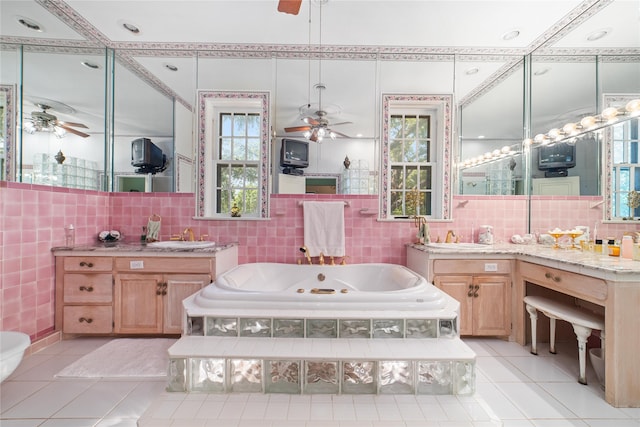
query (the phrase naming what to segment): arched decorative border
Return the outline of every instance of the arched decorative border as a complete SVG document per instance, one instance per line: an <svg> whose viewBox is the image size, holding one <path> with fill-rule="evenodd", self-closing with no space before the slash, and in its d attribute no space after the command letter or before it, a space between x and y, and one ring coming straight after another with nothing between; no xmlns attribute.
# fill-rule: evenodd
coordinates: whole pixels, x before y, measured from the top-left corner
<svg viewBox="0 0 640 427"><path fill-rule="evenodd" d="M442 208L441 215L438 219L450 219L451 193L450 195L451 183L452 130L453 122L453 95L429 95L407 94L383 94L382 142L380 196L381 219L389 219L388 206L389 150L389 123L390 105L394 102L405 102L405 101L422 103L427 102L432 104L436 103L441 106L443 113L443 135L441 156L440 158L443 163L442 168Z"/></svg>
<svg viewBox="0 0 640 427"><path fill-rule="evenodd" d="M218 91L212 91L200 90L198 94L197 152L197 197L196 210L197 216L204 217L205 207L205 185L206 173L205 169L206 141L205 129L206 111L206 104L207 100L216 99L256 99L261 101L261 160L260 173L260 218L268 218L269 198L269 188L268 184L270 157L270 118L269 111L270 99L269 92Z"/></svg>

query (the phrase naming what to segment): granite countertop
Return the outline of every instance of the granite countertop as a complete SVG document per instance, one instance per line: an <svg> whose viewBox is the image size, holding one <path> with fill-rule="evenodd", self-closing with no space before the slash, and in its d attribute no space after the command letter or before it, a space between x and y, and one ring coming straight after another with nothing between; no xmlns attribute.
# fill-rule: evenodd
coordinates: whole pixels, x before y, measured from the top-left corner
<svg viewBox="0 0 640 427"><path fill-rule="evenodd" d="M154 245L154 243L144 244L137 242L118 241L105 243L96 242L96 244L82 245L78 245L71 247L62 246L58 247L54 247L50 250L56 255L96 255L100 254L111 255L121 255L134 254L139 256L143 253L158 256L164 254L170 254L179 253L183 255L190 254L196 255L207 254L214 254L237 245L237 242L225 243L219 243L209 242L213 245L205 247L190 247L185 245L184 247L176 247L172 246L168 247ZM196 243L207 243L205 242L193 242ZM159 242L163 244L168 242Z"/></svg>
<svg viewBox="0 0 640 427"><path fill-rule="evenodd" d="M527 245L523 244L501 244L487 245L458 243L429 245L409 244L414 248L434 255L439 258L467 258L471 255L494 256L521 260L591 275L595 272L600 272L596 276L618 280L622 278L626 281L640 281L640 261L633 260L574 249L555 249L550 246L538 244Z"/></svg>

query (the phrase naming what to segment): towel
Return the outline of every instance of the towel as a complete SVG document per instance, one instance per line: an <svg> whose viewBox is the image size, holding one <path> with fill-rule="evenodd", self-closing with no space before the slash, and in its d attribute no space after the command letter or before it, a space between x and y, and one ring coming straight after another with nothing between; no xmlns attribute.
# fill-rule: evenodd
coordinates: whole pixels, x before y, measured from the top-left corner
<svg viewBox="0 0 640 427"><path fill-rule="evenodd" d="M345 248L344 202L317 202L303 201L304 219L304 244L312 257L319 256L321 252L326 256L345 256Z"/></svg>

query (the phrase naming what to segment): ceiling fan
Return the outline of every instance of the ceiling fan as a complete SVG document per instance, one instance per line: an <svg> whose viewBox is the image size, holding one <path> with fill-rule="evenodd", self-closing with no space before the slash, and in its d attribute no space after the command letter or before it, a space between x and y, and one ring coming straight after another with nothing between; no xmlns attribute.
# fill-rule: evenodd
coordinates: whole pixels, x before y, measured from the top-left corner
<svg viewBox="0 0 640 427"><path fill-rule="evenodd" d="M286 133L293 132L304 132L307 139L314 142L321 142L326 137L334 139L338 136L350 138L348 135L334 130L330 127L352 123L350 122L343 122L331 124L327 118L327 112L321 109L315 112L316 118L308 116L302 119L307 125L300 126L288 127L284 129Z"/></svg>
<svg viewBox="0 0 640 427"><path fill-rule="evenodd" d="M47 112L52 107L48 105L40 103L34 104L43 111L35 111L31 112L31 116L26 118L24 129L27 132L32 134L38 131L46 131L53 132L58 138L62 138L65 134L67 132L86 138L90 135L73 128L76 127L88 129L88 127L83 124L58 120L56 116Z"/></svg>

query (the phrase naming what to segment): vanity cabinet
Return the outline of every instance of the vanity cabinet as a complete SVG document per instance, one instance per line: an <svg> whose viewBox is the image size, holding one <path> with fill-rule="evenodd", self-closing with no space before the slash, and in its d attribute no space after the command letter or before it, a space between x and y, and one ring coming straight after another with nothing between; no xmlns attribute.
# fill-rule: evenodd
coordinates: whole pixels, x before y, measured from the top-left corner
<svg viewBox="0 0 640 427"><path fill-rule="evenodd" d="M417 249L413 247L407 247L407 267L420 274L437 287L460 302L460 314L458 320L458 326L461 335L474 336L510 336L512 323L511 319L512 307L511 295L513 263L513 259L488 259L470 258L471 254L452 253L444 254L431 253Z"/></svg>
<svg viewBox="0 0 640 427"><path fill-rule="evenodd" d="M510 334L510 306L509 302L511 282L508 277L498 276L436 275L433 284L460 302L459 330L461 335L488 336L505 336Z"/></svg>
<svg viewBox="0 0 640 427"><path fill-rule="evenodd" d="M69 250L56 251L56 329L70 335L83 334L110 335L163 334L181 334L183 316L182 301L208 284L218 275L237 265L237 246L231 246L213 253L191 251L183 253L178 252L148 253L144 251L116 254L105 256L85 251L82 256L77 256L77 251Z"/></svg>
<svg viewBox="0 0 640 427"><path fill-rule="evenodd" d="M94 334L111 333L113 323L112 303L113 285L112 262L111 257L78 257L73 256L64 258L59 267L59 275L62 281L61 293L62 328L65 332L74 333Z"/></svg>

